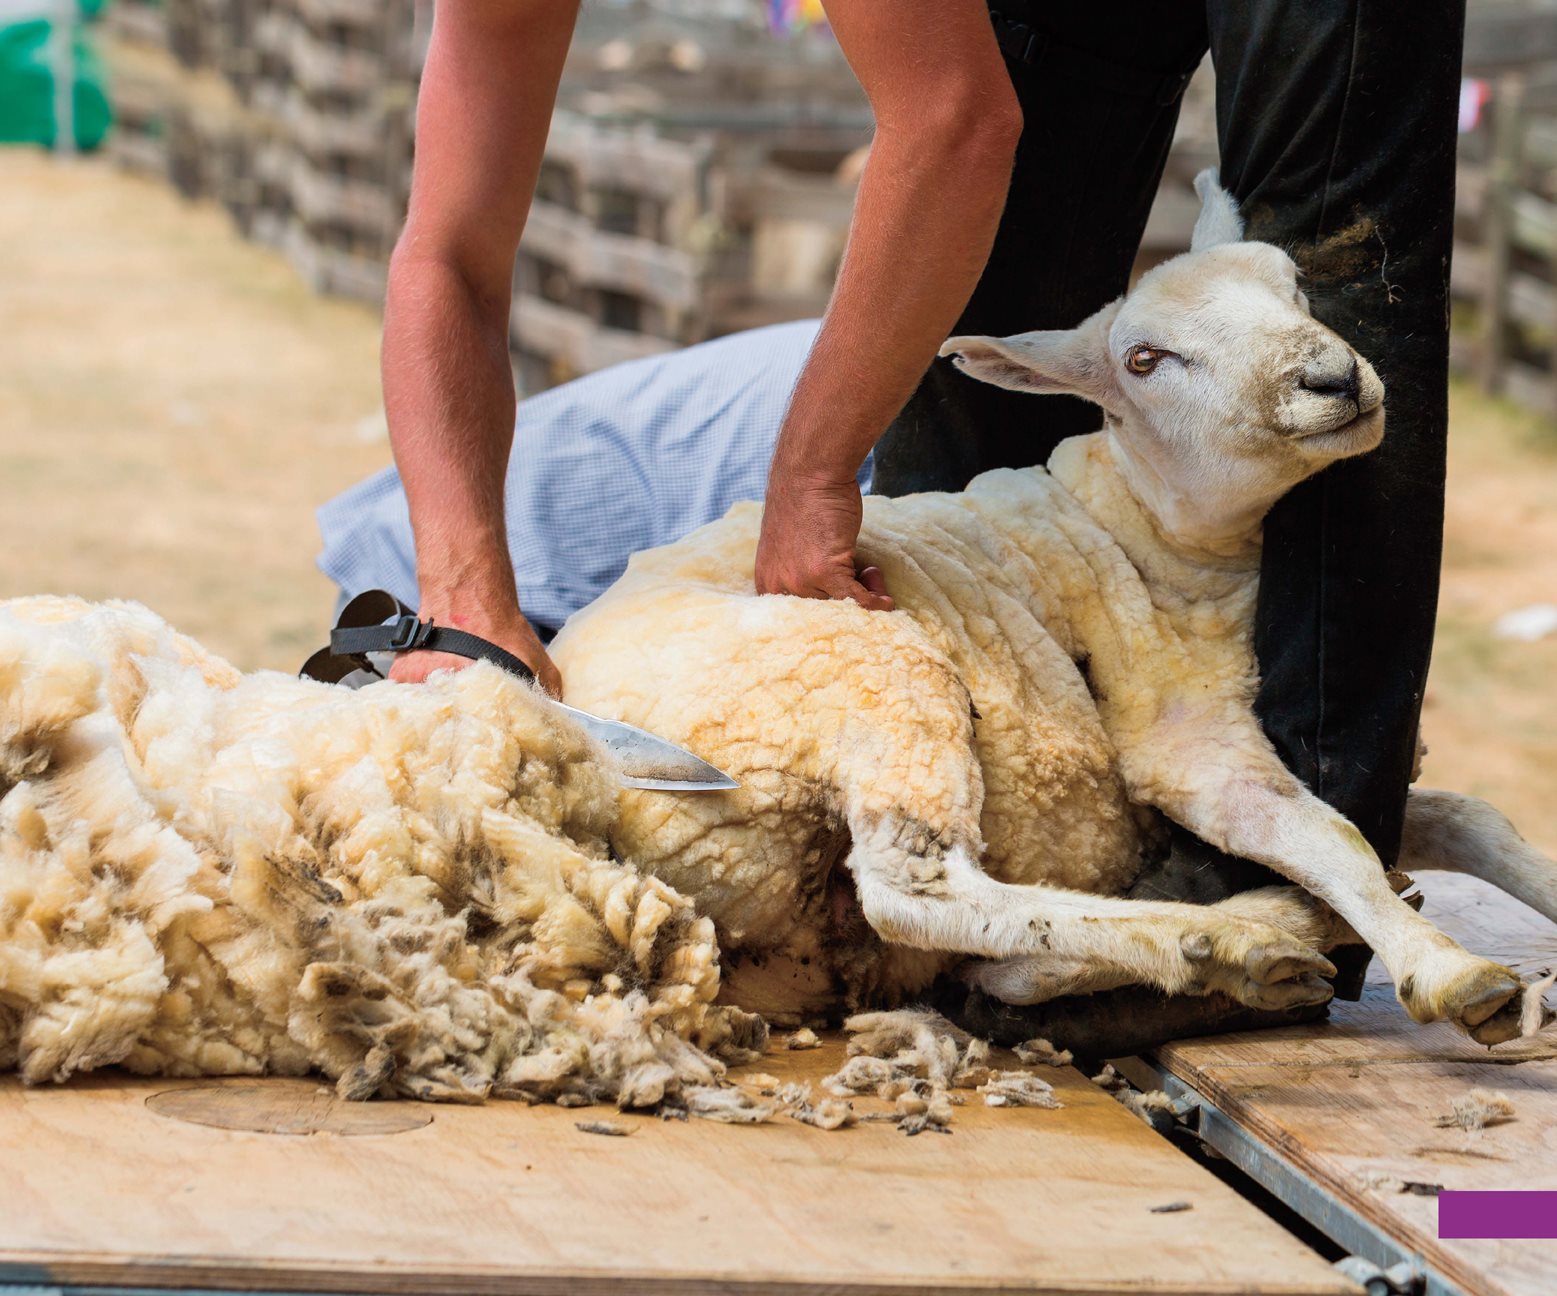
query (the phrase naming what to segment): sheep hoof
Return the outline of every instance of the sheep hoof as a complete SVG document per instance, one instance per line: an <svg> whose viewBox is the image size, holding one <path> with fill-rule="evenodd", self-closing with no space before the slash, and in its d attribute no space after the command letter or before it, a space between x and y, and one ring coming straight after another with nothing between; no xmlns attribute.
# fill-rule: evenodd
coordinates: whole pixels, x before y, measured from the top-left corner
<svg viewBox="0 0 1557 1296"><path fill-rule="evenodd" d="M1483 1044L1489 1045L1520 1037L1522 983L1517 975L1501 965L1485 962L1453 981L1443 1003L1445 1012L1474 1039Z"/></svg>
<svg viewBox="0 0 1557 1296"><path fill-rule="evenodd" d="M1327 1003L1334 996L1334 988L1322 975L1313 974L1295 977L1260 987L1255 995L1247 997L1245 1002L1260 1009L1271 1010L1293 1009Z"/></svg>
<svg viewBox="0 0 1557 1296"><path fill-rule="evenodd" d="M1468 1030L1470 1037L1477 1042L1488 1047L1520 1038L1522 1034L1522 1014L1520 997L1516 995L1490 1016Z"/></svg>
<svg viewBox="0 0 1557 1296"><path fill-rule="evenodd" d="M1332 998L1333 991L1324 978L1335 975L1334 965L1319 952L1277 928L1259 923L1237 922L1212 933L1212 942L1218 953L1213 966L1196 976L1205 989L1229 994L1250 1008L1278 1010L1322 1003ZM1180 943L1187 962L1195 963L1186 940Z"/></svg>
<svg viewBox="0 0 1557 1296"><path fill-rule="evenodd" d="M1479 970L1467 994L1460 1000L1458 1008L1451 1010L1456 1021L1467 1028L1483 1025L1489 1022L1507 1007L1512 1006L1517 1010L1519 1005L1513 1000L1522 987L1519 977L1495 964Z"/></svg>
<svg viewBox="0 0 1557 1296"><path fill-rule="evenodd" d="M1245 968L1250 978L1258 984L1265 986L1316 976L1320 978L1334 976L1336 971L1334 964L1318 952L1295 943L1285 941L1277 945L1260 945L1253 948L1245 958Z"/></svg>
<svg viewBox="0 0 1557 1296"><path fill-rule="evenodd" d="M1425 1022L1447 1017L1480 1043L1491 1044L1519 1037L1520 1031L1522 981L1511 969L1487 960L1470 958L1469 963L1442 983L1442 989L1435 989L1421 973L1403 978L1399 986L1400 998L1414 1019Z"/></svg>

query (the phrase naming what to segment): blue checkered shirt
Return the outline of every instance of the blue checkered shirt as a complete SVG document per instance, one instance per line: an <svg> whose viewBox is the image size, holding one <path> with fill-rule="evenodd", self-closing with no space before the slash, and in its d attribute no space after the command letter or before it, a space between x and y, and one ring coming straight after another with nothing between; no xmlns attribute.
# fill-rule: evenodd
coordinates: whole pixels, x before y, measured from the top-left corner
<svg viewBox="0 0 1557 1296"><path fill-rule="evenodd" d="M671 542L725 513L734 502L763 497L771 455L786 405L819 324L810 319L743 332L667 354L625 363L520 401L506 485L507 532L521 606L538 630L553 631L618 578L632 553ZM325 546L317 565L339 586L344 599L371 588L385 588L413 607L418 606L413 538L403 489L396 470L389 467L328 502L316 514ZM868 488L869 462L860 477Z"/></svg>

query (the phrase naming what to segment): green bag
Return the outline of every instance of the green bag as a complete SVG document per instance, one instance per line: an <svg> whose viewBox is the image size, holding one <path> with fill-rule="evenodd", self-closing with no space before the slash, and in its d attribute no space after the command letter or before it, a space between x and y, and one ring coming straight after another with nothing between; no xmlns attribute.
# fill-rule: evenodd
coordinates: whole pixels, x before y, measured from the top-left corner
<svg viewBox="0 0 1557 1296"><path fill-rule="evenodd" d="M53 148L56 142L55 51L54 45L58 8L47 0L0 0L0 143L31 143ZM101 59L81 20L95 16L104 0L79 0L75 7L78 16L70 32L74 146L85 151L99 147L112 120Z"/></svg>

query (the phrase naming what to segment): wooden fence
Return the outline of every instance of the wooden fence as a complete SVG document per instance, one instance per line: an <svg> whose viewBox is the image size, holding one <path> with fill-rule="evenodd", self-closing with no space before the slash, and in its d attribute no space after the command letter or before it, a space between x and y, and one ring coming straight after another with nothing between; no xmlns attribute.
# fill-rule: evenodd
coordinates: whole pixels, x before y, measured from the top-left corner
<svg viewBox="0 0 1557 1296"><path fill-rule="evenodd" d="M411 161L413 106L429 7L425 0L116 0L107 13L117 126L109 147L122 167L168 180L189 198L212 198L225 205L244 234L282 249L315 288L374 301L382 296L385 263L404 215Z"/></svg>
<svg viewBox="0 0 1557 1296"><path fill-rule="evenodd" d="M847 69L759 41L719 48L708 33L710 66L691 78L674 58L658 58L652 26L623 54L620 30L580 31L563 89L590 111L560 114L515 276L514 359L526 387L535 389L616 360L742 327L820 311L848 220L853 181L834 173L835 161L867 136ZM122 165L224 203L246 235L282 248L316 288L376 301L408 194L415 92L432 0L116 0L108 9L117 129L110 145ZM1484 122L1463 136L1452 283L1456 312L1453 360L1488 390L1557 416L1557 11L1473 5L1466 68L1492 90ZM1191 85L1168 170L1143 241L1140 269L1184 249L1198 208L1189 179L1216 156L1210 68ZM657 104L651 125L617 100L622 85ZM625 83L621 57L636 59Z"/></svg>
<svg viewBox="0 0 1557 1296"><path fill-rule="evenodd" d="M1473 102L1486 99L1479 123L1462 135L1451 286L1456 314L1451 346L1456 369L1473 376L1484 389L1557 418L1557 13L1509 4L1472 10L1466 45L1466 72L1483 78L1467 86Z"/></svg>

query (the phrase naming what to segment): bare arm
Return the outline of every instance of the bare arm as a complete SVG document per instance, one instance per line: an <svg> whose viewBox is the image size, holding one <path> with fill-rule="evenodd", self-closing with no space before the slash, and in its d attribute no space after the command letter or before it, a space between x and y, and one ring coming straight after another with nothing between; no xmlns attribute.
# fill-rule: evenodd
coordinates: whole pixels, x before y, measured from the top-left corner
<svg viewBox="0 0 1557 1296"><path fill-rule="evenodd" d="M870 99L876 118L875 139L856 202L846 254L820 334L794 393L774 457L756 569L758 592L853 598L871 609L892 607L874 571L856 576L854 554L862 508L854 477L871 448L908 398L965 306L987 259L1002 212L1021 123L1020 112L982 0L829 0L828 14L841 45Z"/></svg>
<svg viewBox="0 0 1557 1296"><path fill-rule="evenodd" d="M418 104L417 148L408 221L390 264L382 361L384 394L392 444L406 491L415 535L422 615L496 641L529 663L548 692L560 693L561 678L519 609L504 525L504 479L513 436L515 397L508 350L508 318L515 251L528 214L563 63L577 13L577 0L461 0L438 7ZM392 677L418 681L432 670L465 664L462 658L420 652L399 660Z"/></svg>

